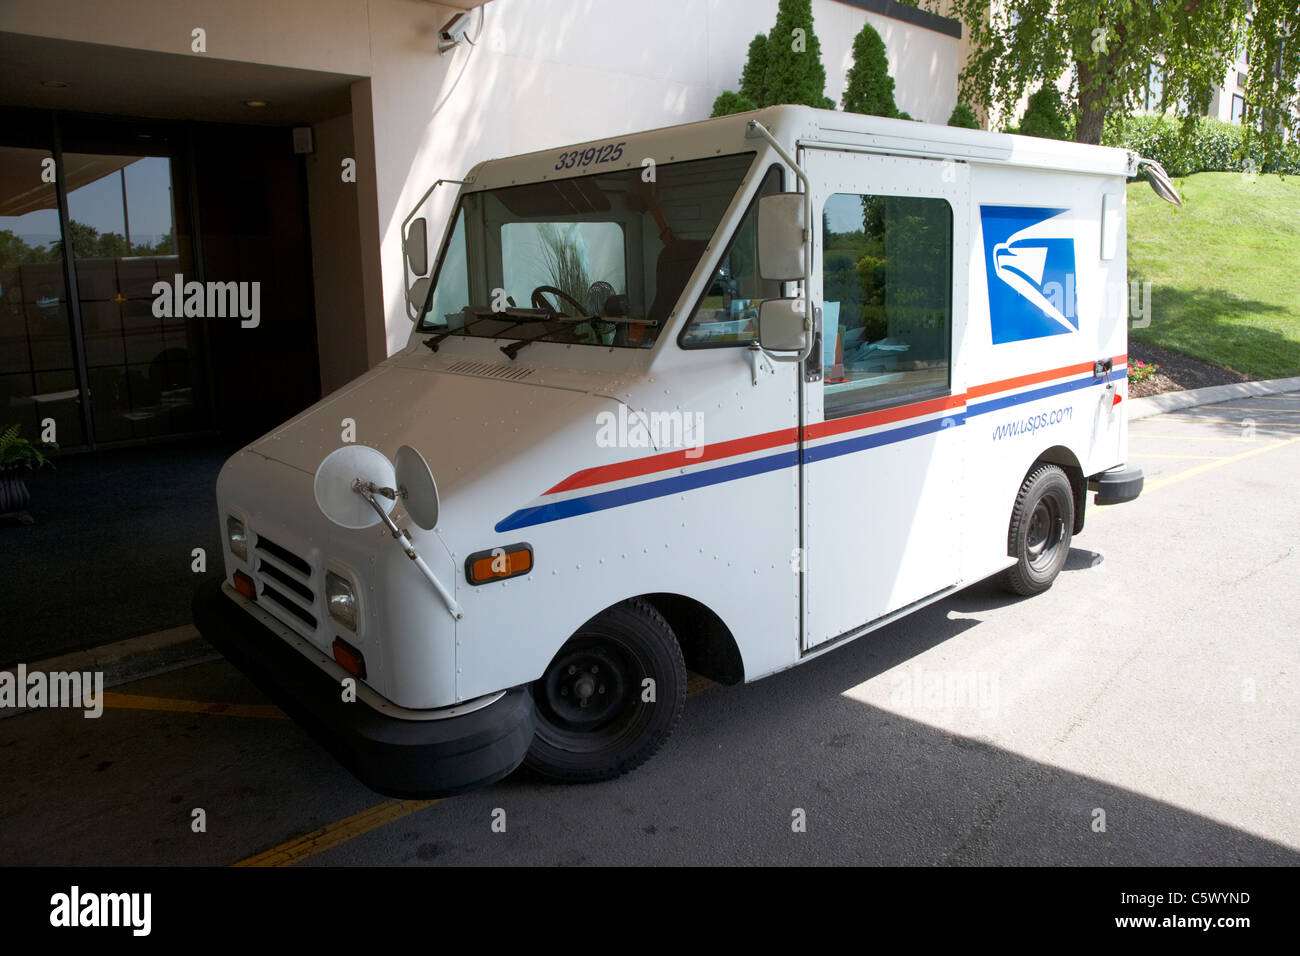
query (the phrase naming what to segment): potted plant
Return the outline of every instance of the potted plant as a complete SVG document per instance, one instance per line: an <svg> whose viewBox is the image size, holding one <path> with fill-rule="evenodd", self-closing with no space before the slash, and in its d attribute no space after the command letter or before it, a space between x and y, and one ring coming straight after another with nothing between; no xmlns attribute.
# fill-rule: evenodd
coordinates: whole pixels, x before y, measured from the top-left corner
<svg viewBox="0 0 1300 956"><path fill-rule="evenodd" d="M0 517L15 515L23 517L30 502L30 496L25 482L35 468L52 464L44 453L57 447L51 442L33 442L19 435L20 425L14 424L0 431Z"/></svg>

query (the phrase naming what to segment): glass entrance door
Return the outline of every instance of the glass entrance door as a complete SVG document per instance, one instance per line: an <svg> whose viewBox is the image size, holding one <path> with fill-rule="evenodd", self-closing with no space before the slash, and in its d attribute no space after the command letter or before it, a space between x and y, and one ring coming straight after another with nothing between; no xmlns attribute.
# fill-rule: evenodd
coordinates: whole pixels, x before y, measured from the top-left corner
<svg viewBox="0 0 1300 956"><path fill-rule="evenodd" d="M155 437L194 431L202 425L201 331L194 320L156 316L154 287L160 280L171 287L177 274L191 275L177 244L172 161L167 157L64 153L63 161L71 181L84 183L68 192L68 210L95 442L106 442Z"/></svg>
<svg viewBox="0 0 1300 956"><path fill-rule="evenodd" d="M78 375L62 251L63 237L58 214L52 152L46 149L0 146L0 429L16 423L22 436L31 439L53 435L61 447L77 446L86 443L79 404L82 390Z"/></svg>
<svg viewBox="0 0 1300 956"><path fill-rule="evenodd" d="M48 125L27 113L20 133L0 142L0 428L17 423L26 437L51 436L61 448L156 438L205 430L210 427L203 320L156 314L154 287L160 281L173 285L177 276L194 277L183 175L185 164L176 131L143 132L134 124L47 117ZM59 150L60 127L68 150ZM60 211L60 186L67 205Z"/></svg>

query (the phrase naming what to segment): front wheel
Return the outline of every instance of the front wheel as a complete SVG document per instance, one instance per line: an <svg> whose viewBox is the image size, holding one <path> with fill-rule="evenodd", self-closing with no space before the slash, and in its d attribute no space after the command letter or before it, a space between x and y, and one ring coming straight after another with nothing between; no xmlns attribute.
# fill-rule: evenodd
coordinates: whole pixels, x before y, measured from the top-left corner
<svg viewBox="0 0 1300 956"><path fill-rule="evenodd" d="M615 778L647 761L670 735L683 711L687 672L676 636L662 616L649 602L635 598L612 607L586 623L565 644L533 687L538 727L524 764L543 776L562 782L589 782Z"/></svg>
<svg viewBox="0 0 1300 956"><path fill-rule="evenodd" d="M1029 596L1043 592L1051 587L1068 557L1074 523L1074 495L1069 479L1061 467L1051 464L1040 464L1033 469L1023 482L1016 500L1009 528L1008 553L1017 559L1017 563L1004 572L1003 582L1008 589L1020 595Z"/></svg>

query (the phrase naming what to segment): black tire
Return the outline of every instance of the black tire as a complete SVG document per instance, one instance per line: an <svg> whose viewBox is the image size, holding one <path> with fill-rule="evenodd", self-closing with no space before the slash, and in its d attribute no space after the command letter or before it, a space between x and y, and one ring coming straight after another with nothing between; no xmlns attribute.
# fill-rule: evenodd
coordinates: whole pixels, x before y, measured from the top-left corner
<svg viewBox="0 0 1300 956"><path fill-rule="evenodd" d="M686 669L680 648L671 627L648 601L635 598L612 607L586 623L568 640L533 687L538 726L524 764L547 779L563 782L593 782L618 777L648 760L670 736L682 713L686 692ZM654 702L645 701L645 678L654 680Z"/></svg>
<svg viewBox="0 0 1300 956"><path fill-rule="evenodd" d="M1003 573L1003 584L1014 593L1024 596L1032 596L1046 591L1051 587L1068 557L1074 527L1074 492L1068 477L1060 467L1052 464L1039 464L1032 469L1022 484L1015 502L1009 528L1008 551L1018 562Z"/></svg>

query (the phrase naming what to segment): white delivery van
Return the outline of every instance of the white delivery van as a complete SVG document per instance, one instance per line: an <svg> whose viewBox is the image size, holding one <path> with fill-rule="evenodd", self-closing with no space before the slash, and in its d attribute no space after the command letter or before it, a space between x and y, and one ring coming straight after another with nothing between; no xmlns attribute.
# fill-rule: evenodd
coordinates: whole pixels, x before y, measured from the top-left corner
<svg viewBox="0 0 1300 956"><path fill-rule="evenodd" d="M226 577L195 596L198 629L375 790L401 796L455 793L495 782L524 762L554 780L611 778L644 762L671 733L683 709L688 669L723 683L757 680L808 659L993 574L1024 596L1050 588L1083 524L1088 491L1103 505L1137 497L1142 472L1126 465L1126 337L1125 184L1148 162L1125 151L797 107L779 107L479 164L464 180L435 261L426 261L424 218L411 215L403 228L412 335L402 351L232 457L217 481ZM1163 170L1149 163L1156 191L1177 202Z"/></svg>

